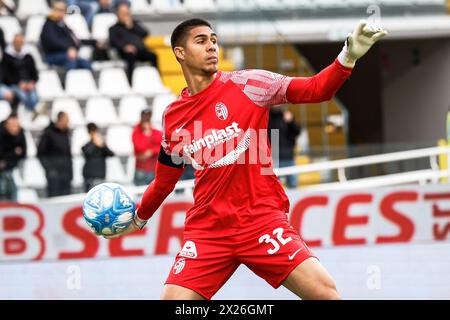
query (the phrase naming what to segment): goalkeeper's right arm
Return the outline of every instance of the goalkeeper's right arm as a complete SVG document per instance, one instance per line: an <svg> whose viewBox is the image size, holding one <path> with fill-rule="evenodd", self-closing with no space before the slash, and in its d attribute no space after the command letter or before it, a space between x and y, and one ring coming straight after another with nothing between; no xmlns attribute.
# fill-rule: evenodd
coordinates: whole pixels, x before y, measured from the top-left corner
<svg viewBox="0 0 450 320"><path fill-rule="evenodd" d="M184 171L185 167L183 163L179 164L175 164L162 148L161 148L155 170L155 178L147 188L143 195L140 205L136 211L131 224L120 233L110 236L104 236L108 239L118 237L144 228L147 222L160 206L162 203L173 190L176 184Z"/></svg>

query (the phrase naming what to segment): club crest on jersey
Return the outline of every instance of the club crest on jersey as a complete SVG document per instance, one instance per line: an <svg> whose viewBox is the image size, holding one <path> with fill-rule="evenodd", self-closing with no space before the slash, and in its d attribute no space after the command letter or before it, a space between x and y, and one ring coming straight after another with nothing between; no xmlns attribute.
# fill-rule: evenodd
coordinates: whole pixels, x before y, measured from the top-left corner
<svg viewBox="0 0 450 320"><path fill-rule="evenodd" d="M217 117L221 120L226 120L228 116L228 110L225 104L221 102L220 102L215 105L215 110Z"/></svg>
<svg viewBox="0 0 450 320"><path fill-rule="evenodd" d="M179 274L183 269L186 263L185 259L183 258L179 258L175 263L173 269L173 273L175 274Z"/></svg>
<svg viewBox="0 0 450 320"><path fill-rule="evenodd" d="M180 250L179 256L189 258L193 258L193 259L197 258L197 252L195 243L192 241L187 241L184 245L181 251Z"/></svg>

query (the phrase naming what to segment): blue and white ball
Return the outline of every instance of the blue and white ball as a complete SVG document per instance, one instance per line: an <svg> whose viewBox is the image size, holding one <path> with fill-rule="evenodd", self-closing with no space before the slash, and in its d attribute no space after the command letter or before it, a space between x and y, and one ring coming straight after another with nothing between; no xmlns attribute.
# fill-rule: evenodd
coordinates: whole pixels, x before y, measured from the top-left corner
<svg viewBox="0 0 450 320"><path fill-rule="evenodd" d="M91 229L98 235L113 235L118 233L129 225L132 221L136 207L133 197L120 185L115 183L102 183L92 188L86 195L82 208L84 218Z"/></svg>

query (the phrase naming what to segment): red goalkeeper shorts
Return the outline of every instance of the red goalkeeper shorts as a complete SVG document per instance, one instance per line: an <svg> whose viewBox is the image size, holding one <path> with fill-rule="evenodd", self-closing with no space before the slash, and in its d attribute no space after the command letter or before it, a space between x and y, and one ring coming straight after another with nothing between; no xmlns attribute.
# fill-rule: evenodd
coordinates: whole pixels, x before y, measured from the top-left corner
<svg viewBox="0 0 450 320"><path fill-rule="evenodd" d="M183 243L183 247L177 255L169 275L165 283L178 285L194 291L209 300L226 282L232 275L241 263L245 265L256 274L267 281L273 288L278 288L296 266L308 258L315 257L313 253L307 246L296 231L291 227L286 219L276 222L272 221L264 228L257 230L248 230L248 232L241 232L239 236L235 236L211 240L205 239L186 238Z"/></svg>

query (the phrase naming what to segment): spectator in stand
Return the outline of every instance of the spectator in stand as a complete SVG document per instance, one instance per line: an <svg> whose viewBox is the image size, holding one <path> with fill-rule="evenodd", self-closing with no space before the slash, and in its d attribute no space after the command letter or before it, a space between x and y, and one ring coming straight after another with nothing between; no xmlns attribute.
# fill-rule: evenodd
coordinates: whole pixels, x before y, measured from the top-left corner
<svg viewBox="0 0 450 320"><path fill-rule="evenodd" d="M12 112L17 112L17 108L19 103L19 100L12 89L4 83L4 73L3 69L0 64L0 100L4 100L8 102L11 106Z"/></svg>
<svg viewBox="0 0 450 320"><path fill-rule="evenodd" d="M35 117L40 113L45 112L46 103L40 103L38 107L39 100L36 88L36 83L38 80L38 71L33 57L24 47L24 36L21 34L16 34L13 41L6 49L1 64L4 74L4 83L10 87L18 98L25 106L29 110L33 112Z"/></svg>
<svg viewBox="0 0 450 320"><path fill-rule="evenodd" d="M132 140L134 148L134 152L136 159L136 167L134 179L134 182L137 186L149 184L155 177L155 168L162 139L162 132L152 127L151 123L152 111L148 107L141 112L140 123L135 126L132 135Z"/></svg>
<svg viewBox="0 0 450 320"><path fill-rule="evenodd" d="M64 19L67 8L66 3L62 0L55 0L52 4L52 9L44 24L40 37L41 45L45 55L45 60L48 64L53 65L64 66L66 70L75 69L91 69L91 61L79 57L78 51L81 45L81 41L77 38L71 29L65 24Z"/></svg>
<svg viewBox="0 0 450 320"><path fill-rule="evenodd" d="M97 0L66 0L66 3L69 10L67 11L72 12L76 11L77 10L73 7L78 7L85 19L89 27L93 26L92 25L92 21L94 16L99 10L99 1Z"/></svg>
<svg viewBox="0 0 450 320"><path fill-rule="evenodd" d="M0 30L0 44L1 54L3 54L3 53L6 48L6 43L3 29L1 27Z"/></svg>
<svg viewBox="0 0 450 320"><path fill-rule="evenodd" d="M114 154L106 145L99 129L95 123L88 123L87 128L90 137L90 141L82 147L82 151L85 158L85 164L83 168L84 186L85 193L87 192L96 185L104 182L106 175L106 158L114 156Z"/></svg>
<svg viewBox="0 0 450 320"><path fill-rule="evenodd" d="M97 13L97 14L106 13L114 13L115 9L115 3L111 0L98 0L99 4L99 9Z"/></svg>
<svg viewBox="0 0 450 320"><path fill-rule="evenodd" d="M45 171L47 180L47 193L48 197L67 195L71 193L71 181L73 177L72 164L72 159L69 132L69 117L67 113L62 111L57 114L56 122L51 122L49 126L45 129L43 134L39 142L37 155Z"/></svg>
<svg viewBox="0 0 450 320"><path fill-rule="evenodd" d="M280 106L275 106L270 109L269 115L268 132L269 140L271 140L271 134L272 130L279 130L279 141L271 141L272 149L274 143L279 143L278 147L279 154L272 153L274 162L274 167L286 167L295 165L294 156L294 151L296 144L296 139L302 129L295 123L292 112ZM286 176L287 188L297 188L297 175L290 175Z"/></svg>
<svg viewBox="0 0 450 320"><path fill-rule="evenodd" d="M136 21L132 17L128 3L124 2L120 2L117 8L117 12L118 22L109 29L109 38L111 46L117 50L121 58L125 60L127 64L127 76L131 85L133 70L137 61L146 62L150 62L153 66L157 67L157 56L146 47L144 40L150 33Z"/></svg>
<svg viewBox="0 0 450 320"><path fill-rule="evenodd" d="M26 143L25 136L18 119L17 114L11 113L7 119L0 123L0 200L4 200L17 201L17 188L13 176L13 171L18 165L20 160L24 159L26 156Z"/></svg>

